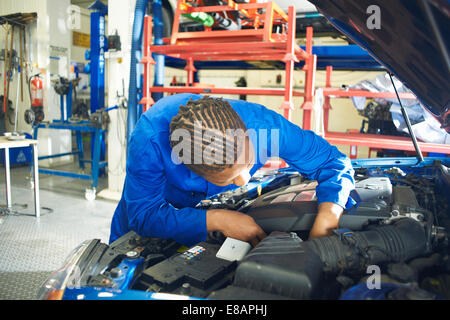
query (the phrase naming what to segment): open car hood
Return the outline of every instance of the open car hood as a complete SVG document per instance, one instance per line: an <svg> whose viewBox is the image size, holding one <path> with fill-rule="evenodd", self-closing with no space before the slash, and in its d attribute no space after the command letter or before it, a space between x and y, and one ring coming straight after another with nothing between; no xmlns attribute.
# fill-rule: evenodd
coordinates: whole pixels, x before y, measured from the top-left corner
<svg viewBox="0 0 450 320"><path fill-rule="evenodd" d="M310 0L325 17L338 29L371 54L379 63L383 65L409 88L426 108L439 120L443 128L450 133L450 72L449 49L450 43L448 33L450 29L450 0L394 0L390 1L376 0ZM373 8L367 9L371 6L377 6L380 14L379 25L376 25Z"/></svg>

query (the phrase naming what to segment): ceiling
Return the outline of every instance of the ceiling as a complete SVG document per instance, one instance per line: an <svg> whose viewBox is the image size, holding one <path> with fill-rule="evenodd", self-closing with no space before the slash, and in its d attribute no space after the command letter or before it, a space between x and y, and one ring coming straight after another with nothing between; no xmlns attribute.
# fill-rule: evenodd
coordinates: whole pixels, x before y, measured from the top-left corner
<svg viewBox="0 0 450 320"><path fill-rule="evenodd" d="M83 8L88 8L91 4L95 2L95 0L71 0L71 4L76 5ZM100 0L106 5L108 4L108 0Z"/></svg>

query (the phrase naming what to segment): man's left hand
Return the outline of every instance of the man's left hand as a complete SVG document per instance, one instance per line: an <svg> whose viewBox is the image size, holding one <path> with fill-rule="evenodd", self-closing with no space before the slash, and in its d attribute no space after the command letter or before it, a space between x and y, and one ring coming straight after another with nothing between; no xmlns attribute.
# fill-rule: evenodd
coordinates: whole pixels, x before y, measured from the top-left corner
<svg viewBox="0 0 450 320"><path fill-rule="evenodd" d="M343 211L342 207L334 203L329 202L325 202L320 204L318 210L318 214L315 220L313 227L310 232L309 239L331 235L333 229L337 229L339 221Z"/></svg>

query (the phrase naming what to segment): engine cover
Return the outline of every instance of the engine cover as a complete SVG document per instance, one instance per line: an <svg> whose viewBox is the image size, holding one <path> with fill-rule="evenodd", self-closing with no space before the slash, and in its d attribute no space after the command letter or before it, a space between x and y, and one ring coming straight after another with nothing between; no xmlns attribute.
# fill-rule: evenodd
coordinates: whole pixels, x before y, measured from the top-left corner
<svg viewBox="0 0 450 320"><path fill-rule="evenodd" d="M311 181L278 189L261 196L254 201L247 212L266 233L277 231L287 232L302 231L307 231L311 229L315 220L318 210L318 204L315 191L318 184L315 181ZM393 194L393 187L389 179L384 178L369 178L356 183L356 188L350 195L359 203L349 210L344 211L339 223L339 228L347 228L353 230L361 230L368 222L383 220L391 218L392 205L395 201ZM404 198L405 191L395 193ZM410 190L413 197L414 193Z"/></svg>
<svg viewBox="0 0 450 320"><path fill-rule="evenodd" d="M295 299L306 299L315 298L318 293L317 291L322 274L323 265L319 256L307 247L300 246L302 240L294 234L274 232L259 243L244 259L237 268L233 285L240 287Z"/></svg>

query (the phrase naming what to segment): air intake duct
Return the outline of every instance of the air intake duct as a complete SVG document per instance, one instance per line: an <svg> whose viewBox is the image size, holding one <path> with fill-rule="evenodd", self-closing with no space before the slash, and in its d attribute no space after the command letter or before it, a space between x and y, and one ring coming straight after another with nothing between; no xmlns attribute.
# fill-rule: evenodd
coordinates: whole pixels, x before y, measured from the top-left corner
<svg viewBox="0 0 450 320"><path fill-rule="evenodd" d="M324 274L359 272L365 272L368 265L405 261L415 258L427 253L426 234L424 229L419 222L409 218L403 218L390 225L379 226L367 231L338 233L331 236L304 241L297 237L295 233L273 232L259 243L239 264L234 278L233 287L243 288L294 299L314 299L320 296L320 291ZM216 297L221 295L219 290Z"/></svg>
<svg viewBox="0 0 450 320"><path fill-rule="evenodd" d="M390 262L400 262L409 260L427 253L428 252L427 237L424 229L420 223L410 218L402 218L391 225L379 226L367 231L357 232L341 232L328 237L313 239L300 244L309 248L319 256L324 265L323 272L337 273L345 271L364 271L368 265L375 265Z"/></svg>

